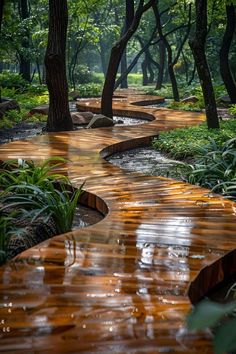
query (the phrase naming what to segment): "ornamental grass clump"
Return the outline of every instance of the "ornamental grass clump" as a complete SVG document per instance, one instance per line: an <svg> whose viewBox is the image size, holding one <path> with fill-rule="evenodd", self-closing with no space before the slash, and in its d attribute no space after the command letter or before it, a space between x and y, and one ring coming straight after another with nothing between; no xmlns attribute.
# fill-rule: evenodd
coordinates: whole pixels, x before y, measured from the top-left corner
<svg viewBox="0 0 236 354"><path fill-rule="evenodd" d="M60 186L61 190L55 188L55 186L51 181L47 186L47 190L31 184L21 184L8 188L6 196L2 198L2 205L1 211L7 210L17 210L21 209L24 213L25 217L33 221L40 217L44 217L45 223L51 217L53 218L56 224L58 233L64 233L71 230L75 213L79 198L82 192L83 184L81 185L79 189L72 191L68 189L63 184ZM12 190L14 190L14 194L11 195Z"/></svg>
<svg viewBox="0 0 236 354"><path fill-rule="evenodd" d="M12 246L11 237L22 237L26 239L28 234L26 230L29 225L32 230L33 224L46 225L55 226L49 236L50 237L56 234L64 233L70 231L72 228L73 221L79 199L83 191L84 183L77 189L73 188L67 177L58 171L63 168L68 161L59 157L53 157L38 165L32 161L16 160L2 163L0 173L0 264L3 264L9 256L8 251L8 244ZM31 239L36 236L29 235Z"/></svg>
<svg viewBox="0 0 236 354"><path fill-rule="evenodd" d="M213 138L209 138L209 144L205 147L199 148L198 155L197 159L195 164L189 166L189 170L187 173L187 181L193 184L197 184L210 189L215 192L220 193L230 198L236 199L236 138L231 139L226 142L222 144L217 143Z"/></svg>

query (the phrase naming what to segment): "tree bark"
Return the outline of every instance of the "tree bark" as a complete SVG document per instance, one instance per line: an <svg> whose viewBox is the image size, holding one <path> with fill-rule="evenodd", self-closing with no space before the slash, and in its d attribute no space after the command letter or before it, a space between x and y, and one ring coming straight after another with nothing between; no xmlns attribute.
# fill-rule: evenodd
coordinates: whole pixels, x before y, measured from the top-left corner
<svg viewBox="0 0 236 354"><path fill-rule="evenodd" d="M47 131L62 131L73 130L73 125L69 110L68 95L68 87L66 75L66 65L65 61L66 49L66 38L68 18L67 0L49 0L49 24L48 43L45 56L46 78L49 94L49 110L46 128Z"/></svg>
<svg viewBox="0 0 236 354"><path fill-rule="evenodd" d="M169 43L167 39L163 34L161 22L161 19L157 4L156 3L153 5L153 9L156 21L159 36L163 43L167 51L168 65L168 69L169 75L171 82L174 100L178 101L180 100L177 82L174 70L173 57L171 45Z"/></svg>
<svg viewBox="0 0 236 354"><path fill-rule="evenodd" d="M166 57L166 49L164 44L163 41L160 41L159 46L159 55L160 57L159 62L160 68L159 68L157 80L155 89L158 90L160 90L162 87L164 76L165 63Z"/></svg>
<svg viewBox="0 0 236 354"><path fill-rule="evenodd" d="M112 118L113 115L112 106L113 90L114 92L115 81L121 58L128 42L133 35L136 31L139 25L142 16L144 12L148 10L156 0L149 0L144 6L144 0L140 0L132 22L130 26L124 35L120 39L112 48L109 62L106 76L102 94L101 109L102 114ZM133 7L134 0L129 0Z"/></svg>
<svg viewBox="0 0 236 354"><path fill-rule="evenodd" d="M121 77L127 69L127 53L126 49L125 49L121 59ZM124 78L121 82L120 87L124 89L128 88L128 83L127 76L124 76Z"/></svg>
<svg viewBox="0 0 236 354"><path fill-rule="evenodd" d="M236 84L234 80L234 78L231 71L229 60L229 55L230 49L234 34L236 26L235 7L233 4L231 5L226 5L227 22L225 31L222 44L220 51L220 70L222 78L229 96L232 103L236 103Z"/></svg>
<svg viewBox="0 0 236 354"><path fill-rule="evenodd" d="M31 81L31 74L30 61L25 54L26 53L19 53L20 65L20 73L25 80L29 82ZM30 17L29 13L28 0L20 0L20 7L19 5L21 21L26 19ZM23 37L21 45L22 45L23 50L28 50L29 48L30 35L28 30L27 28Z"/></svg>
<svg viewBox="0 0 236 354"><path fill-rule="evenodd" d="M126 0L126 11L124 29L123 27L122 35L126 32L131 25L134 17L134 2L132 1ZM125 47L121 60L121 76L127 69L127 52ZM128 88L128 80L126 75L121 82L120 88Z"/></svg>
<svg viewBox="0 0 236 354"><path fill-rule="evenodd" d="M0 31L1 31L3 16L3 12L4 4L4 0L1 0L0 5Z"/></svg>
<svg viewBox="0 0 236 354"><path fill-rule="evenodd" d="M219 128L219 123L216 106L215 96L211 78L210 72L207 61L205 50L205 46L207 34L207 0L195 0L196 16L196 26L195 35L193 39L189 42L194 58L203 94L205 105L207 121L208 128Z"/></svg>
<svg viewBox="0 0 236 354"><path fill-rule="evenodd" d="M3 14L4 4L4 0L2 0L0 3L0 33L1 31L2 24ZM1 86L0 89L0 103L2 102L1 93Z"/></svg>

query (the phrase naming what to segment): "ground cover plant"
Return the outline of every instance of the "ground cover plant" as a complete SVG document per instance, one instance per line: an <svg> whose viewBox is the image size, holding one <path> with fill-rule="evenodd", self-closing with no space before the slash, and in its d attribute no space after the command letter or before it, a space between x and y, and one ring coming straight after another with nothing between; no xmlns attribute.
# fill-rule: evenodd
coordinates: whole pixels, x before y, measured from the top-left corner
<svg viewBox="0 0 236 354"><path fill-rule="evenodd" d="M23 238L28 236L25 231L28 226L36 221L47 224L49 220L55 224L55 234L60 233L64 233L71 230L74 217L79 198L82 192L83 184L77 189L73 189L67 177L57 171L61 167L67 162L62 158L56 157L48 160L36 165L33 161L26 161L22 160L14 161L8 161L2 165L0 177L0 262L4 263L9 256L8 251L8 246L12 236L17 236Z"/></svg>
<svg viewBox="0 0 236 354"><path fill-rule="evenodd" d="M161 132L159 138L153 139L153 146L158 149L167 153L171 156L177 159L183 160L182 163L178 163L173 169L173 176L193 184L199 185L211 189L213 192L220 193L229 198L236 200L236 137L235 139L236 124L236 120L229 120L221 123L221 130L215 129L208 130L205 124L193 127L177 129L167 132Z"/></svg>

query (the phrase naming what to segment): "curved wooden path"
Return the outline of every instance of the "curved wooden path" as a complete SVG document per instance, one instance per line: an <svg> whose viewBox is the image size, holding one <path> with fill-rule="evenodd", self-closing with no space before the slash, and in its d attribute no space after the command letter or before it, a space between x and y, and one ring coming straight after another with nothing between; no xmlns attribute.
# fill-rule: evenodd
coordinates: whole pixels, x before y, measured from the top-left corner
<svg viewBox="0 0 236 354"><path fill-rule="evenodd" d="M134 102L154 99L151 97L131 96L127 98L117 98L114 103L116 112L156 119L144 125L128 127L118 127L49 134L26 141L16 142L1 146L0 159L22 158L39 160L53 156L63 156L71 160L64 168L75 186L86 180L86 191L95 194L87 197L88 204L107 214L104 220L97 224L77 231L55 237L23 253L0 269L1 275L0 298L0 352L5 353L205 353L213 353L209 332L200 334L188 333L185 327L185 317L191 306L188 291L192 302L197 301L209 289L224 279L226 273L233 273L236 269L235 253L236 243L236 205L231 202L210 194L207 190L165 178L150 177L135 173L129 173L109 164L101 157L129 147L145 144L162 129L200 123L205 118L200 114L134 106ZM92 100L78 104L83 109L98 110L99 102Z"/></svg>

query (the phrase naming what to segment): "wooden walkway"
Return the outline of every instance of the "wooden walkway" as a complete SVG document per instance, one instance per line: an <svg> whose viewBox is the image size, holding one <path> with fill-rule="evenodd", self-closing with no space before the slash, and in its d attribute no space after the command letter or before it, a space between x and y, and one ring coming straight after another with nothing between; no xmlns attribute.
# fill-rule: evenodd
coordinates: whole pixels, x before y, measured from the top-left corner
<svg viewBox="0 0 236 354"><path fill-rule="evenodd" d="M55 237L23 253L0 269L1 275L0 298L0 352L5 353L197 353L213 353L209 333L196 334L187 332L185 328L185 317L191 306L188 291L192 302L196 301L229 273L236 272L236 259L234 250L236 245L236 205L219 197L210 195L207 190L165 178L151 177L126 172L106 162L102 157L116 151L145 144L161 130L199 123L205 118L199 114L144 107L132 105L136 101L142 101L144 96L132 96L114 100L115 113L156 119L144 125L128 127L118 127L49 134L26 141L16 142L1 146L0 159L22 158L39 160L53 156L64 156L70 160L64 169L75 186L86 180L87 200L88 204L107 214L104 220L93 226ZM80 103L80 108L96 111L100 105L96 99ZM154 99L145 96L146 101Z"/></svg>

